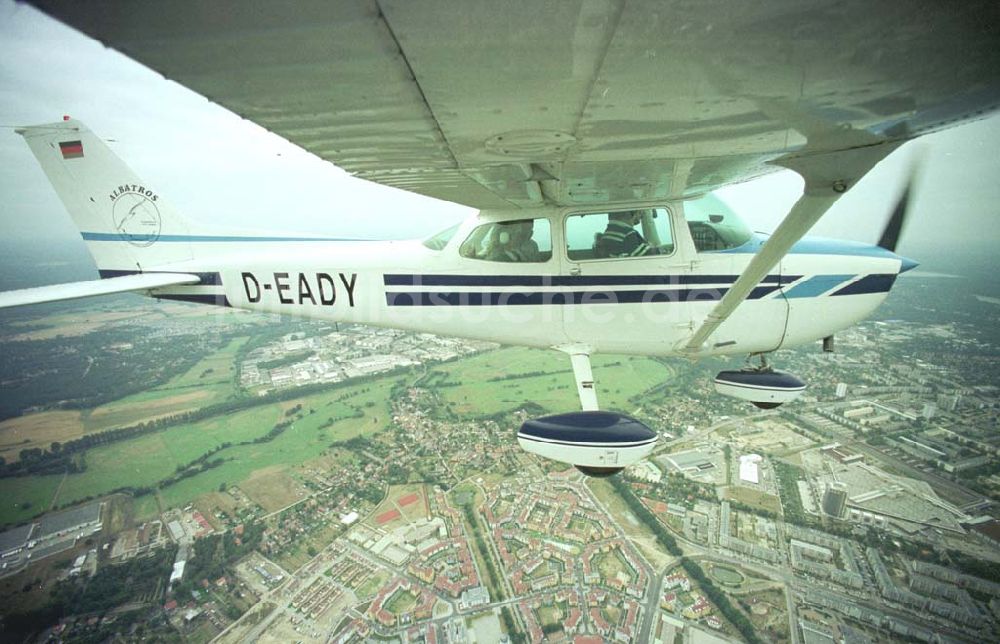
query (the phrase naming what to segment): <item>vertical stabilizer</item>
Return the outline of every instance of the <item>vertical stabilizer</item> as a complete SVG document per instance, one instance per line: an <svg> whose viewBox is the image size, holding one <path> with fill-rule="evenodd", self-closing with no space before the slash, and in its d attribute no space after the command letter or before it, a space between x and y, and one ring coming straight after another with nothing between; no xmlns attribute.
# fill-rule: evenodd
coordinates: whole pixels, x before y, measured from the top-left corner
<svg viewBox="0 0 1000 644"><path fill-rule="evenodd" d="M58 123L21 128L17 130L24 138L77 226L102 275L122 271L142 271L164 267L191 259L188 224L163 198L156 188L142 180L97 137L78 121L66 120Z"/></svg>

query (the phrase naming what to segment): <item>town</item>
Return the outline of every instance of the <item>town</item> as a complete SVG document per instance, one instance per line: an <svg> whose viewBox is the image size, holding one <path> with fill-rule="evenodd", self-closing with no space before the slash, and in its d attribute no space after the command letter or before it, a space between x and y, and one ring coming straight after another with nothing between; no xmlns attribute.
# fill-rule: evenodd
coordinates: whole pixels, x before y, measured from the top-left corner
<svg viewBox="0 0 1000 644"><path fill-rule="evenodd" d="M123 490L35 518L0 534L4 593L37 583L46 595L88 579L97 588L151 565L162 570L120 603L58 615L40 632L68 641L115 633L138 637L170 632L192 641L285 641L518 642L679 641L870 642L892 637L917 641L970 641L1000 635L1000 525L993 516L999 484L997 382L977 380L976 364L996 352L954 323L920 323L872 321L838 336L838 352L780 352L781 364L813 383L802 401L771 411L752 410L710 393L711 365L662 365L645 357L611 357L602 369L645 383L631 391L605 390L606 398L657 430L661 442L651 458L610 479L588 479L575 470L521 452L512 437L522 420L574 399L567 365L494 345L354 326L334 327L306 323L224 354L242 404L281 410L273 429L244 442L232 437L140 494ZM244 479L232 478L230 450L283 450L284 440L353 424L372 427L321 445L303 462L253 471ZM236 316L218 321L219 333L241 334L247 321ZM387 414L371 401L388 400Z"/></svg>

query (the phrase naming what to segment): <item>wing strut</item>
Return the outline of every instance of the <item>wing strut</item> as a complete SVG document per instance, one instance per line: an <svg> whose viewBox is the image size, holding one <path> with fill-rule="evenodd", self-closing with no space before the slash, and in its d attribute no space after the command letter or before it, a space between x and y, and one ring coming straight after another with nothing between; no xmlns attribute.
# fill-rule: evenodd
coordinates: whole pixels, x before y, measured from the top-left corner
<svg viewBox="0 0 1000 644"><path fill-rule="evenodd" d="M774 160L774 164L790 169L801 175L805 181L804 192L772 235L754 257L737 280L686 343L684 351L693 354L699 353L706 341L748 296L759 283L837 200L842 194L881 160L899 146L901 142L890 142L831 153L798 156Z"/></svg>
<svg viewBox="0 0 1000 644"><path fill-rule="evenodd" d="M570 357L582 410L587 411L595 411L599 409L590 360L590 348L583 345L573 344L554 347L560 351L567 353Z"/></svg>

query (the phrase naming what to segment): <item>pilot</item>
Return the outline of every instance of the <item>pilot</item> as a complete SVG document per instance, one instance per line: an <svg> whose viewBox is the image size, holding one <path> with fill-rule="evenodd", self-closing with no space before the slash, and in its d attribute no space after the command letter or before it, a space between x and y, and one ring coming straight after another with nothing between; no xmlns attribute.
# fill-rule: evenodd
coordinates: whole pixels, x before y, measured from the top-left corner
<svg viewBox="0 0 1000 644"><path fill-rule="evenodd" d="M536 242L532 239L533 229L533 222L528 220L497 224L491 234L491 238L485 256L486 260L508 262L536 262L540 260L539 250Z"/></svg>
<svg viewBox="0 0 1000 644"><path fill-rule="evenodd" d="M640 233L634 229L641 219L641 212L636 210L609 213L607 226L604 232L598 235L595 247L600 257L633 257L659 254L659 249L649 245Z"/></svg>

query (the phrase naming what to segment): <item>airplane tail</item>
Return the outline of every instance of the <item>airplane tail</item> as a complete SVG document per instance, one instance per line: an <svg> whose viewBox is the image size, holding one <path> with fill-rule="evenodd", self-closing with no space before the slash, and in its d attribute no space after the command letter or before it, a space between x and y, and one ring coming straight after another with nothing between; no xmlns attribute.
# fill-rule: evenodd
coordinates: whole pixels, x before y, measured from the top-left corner
<svg viewBox="0 0 1000 644"><path fill-rule="evenodd" d="M167 203L155 188L142 180L96 136L77 120L65 120L57 123L20 128L16 131L23 136L81 233L102 277L111 277L125 273L143 272L150 269L164 269L192 258L189 223Z"/></svg>

